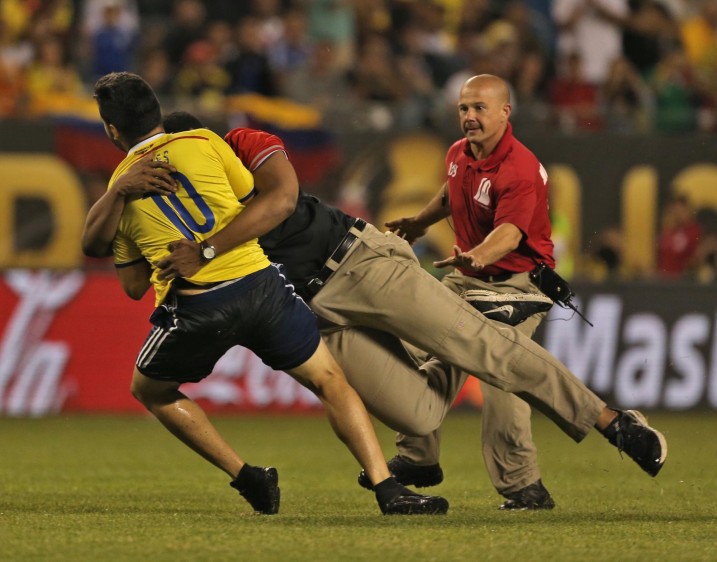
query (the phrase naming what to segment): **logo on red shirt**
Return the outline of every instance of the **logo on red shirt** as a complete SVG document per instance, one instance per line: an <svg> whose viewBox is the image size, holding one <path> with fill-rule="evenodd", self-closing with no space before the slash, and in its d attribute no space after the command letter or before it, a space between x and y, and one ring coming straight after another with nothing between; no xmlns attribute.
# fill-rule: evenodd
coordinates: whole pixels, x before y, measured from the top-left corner
<svg viewBox="0 0 717 562"><path fill-rule="evenodd" d="M492 185L490 180L487 178L482 178L480 182L476 192L474 196L474 200L479 204L485 206L490 206L490 190Z"/></svg>

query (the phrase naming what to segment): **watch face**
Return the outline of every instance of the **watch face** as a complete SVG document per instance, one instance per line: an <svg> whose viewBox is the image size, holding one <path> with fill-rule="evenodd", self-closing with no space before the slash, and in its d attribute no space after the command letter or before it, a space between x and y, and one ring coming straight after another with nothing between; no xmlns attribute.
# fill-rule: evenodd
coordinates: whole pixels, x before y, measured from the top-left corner
<svg viewBox="0 0 717 562"><path fill-rule="evenodd" d="M205 259L210 260L214 258L216 254L215 248L211 246L207 246L202 249L202 254Z"/></svg>

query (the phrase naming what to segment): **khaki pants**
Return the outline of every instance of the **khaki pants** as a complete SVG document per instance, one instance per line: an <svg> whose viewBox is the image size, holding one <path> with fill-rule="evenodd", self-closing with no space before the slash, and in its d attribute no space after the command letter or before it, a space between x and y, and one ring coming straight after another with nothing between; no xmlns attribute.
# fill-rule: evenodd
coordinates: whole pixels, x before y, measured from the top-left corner
<svg viewBox="0 0 717 562"><path fill-rule="evenodd" d="M531 408L524 400L489 385L481 385L484 401L482 413L481 430L482 452L488 473L492 483L499 493L506 494L522 489L541 478L537 460L537 450L532 438L531 425ZM464 275L456 270L443 278L443 284L458 294L465 290L486 289L501 293L539 293L537 287L530 281L528 273L517 274L505 281L492 283ZM433 434L421 437L398 434L396 442L399 453L417 464L427 465L438 463L440 454L440 430L436 430ZM529 337L533 336L546 312L532 316L517 326L517 330ZM428 371L445 370L445 366L432 361L425 366ZM454 372L453 377L466 378Z"/></svg>
<svg viewBox="0 0 717 562"><path fill-rule="evenodd" d="M529 338L510 326L491 321L421 268L409 244L392 234L384 234L368 224L342 262L310 304L319 317L323 335L332 352L370 411L380 420L405 433L420 435L444 417L462 381L443 370L432 372L418 370L401 345L402 340L504 392L514 393L550 418L575 441L581 441L592 428L605 404L561 363Z"/></svg>

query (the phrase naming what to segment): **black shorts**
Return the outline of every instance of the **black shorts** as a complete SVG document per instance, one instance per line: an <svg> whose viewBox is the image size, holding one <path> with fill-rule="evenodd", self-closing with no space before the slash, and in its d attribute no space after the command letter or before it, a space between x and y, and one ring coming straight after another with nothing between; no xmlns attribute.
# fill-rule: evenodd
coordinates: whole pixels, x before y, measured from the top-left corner
<svg viewBox="0 0 717 562"><path fill-rule="evenodd" d="M239 280L196 295L184 295L170 294L165 301L151 316L150 322L154 325L138 355L136 366L141 373L152 379L181 382L197 382L211 373L216 363L227 350L236 345L250 349L267 365L276 370L289 370L306 362L316 352L320 339L316 317L303 300L295 294L293 287L274 265Z"/></svg>

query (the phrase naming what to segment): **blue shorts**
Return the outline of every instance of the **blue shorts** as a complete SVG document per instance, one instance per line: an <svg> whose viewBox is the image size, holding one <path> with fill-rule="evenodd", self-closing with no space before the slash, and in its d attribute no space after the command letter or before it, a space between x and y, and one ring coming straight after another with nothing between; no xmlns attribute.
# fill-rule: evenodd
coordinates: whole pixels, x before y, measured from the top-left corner
<svg viewBox="0 0 717 562"><path fill-rule="evenodd" d="M276 370L289 370L303 364L316 352L320 339L316 317L303 300L295 294L293 287L274 265L240 279L196 295L179 295L172 292L150 318L153 327L138 355L136 366L141 373L152 379L181 382L197 382L211 373L217 361L227 350L236 345L250 349L267 365Z"/></svg>

